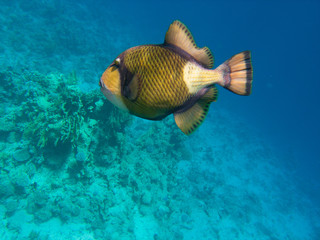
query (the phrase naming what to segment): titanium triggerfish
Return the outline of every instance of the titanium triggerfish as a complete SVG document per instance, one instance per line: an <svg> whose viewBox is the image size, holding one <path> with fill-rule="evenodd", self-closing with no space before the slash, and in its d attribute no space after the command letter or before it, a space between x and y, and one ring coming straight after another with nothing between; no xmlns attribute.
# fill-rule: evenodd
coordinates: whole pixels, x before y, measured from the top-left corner
<svg viewBox="0 0 320 240"><path fill-rule="evenodd" d="M184 24L176 20L170 26L166 34L164 43L156 45L143 45L130 48L119 55L104 72L99 83L103 94L116 106L127 111L132 114L142 118L153 120L160 120L173 113L175 121L181 131L188 135L195 131L204 120L211 103L216 101L218 92L216 84L221 86L239 95L250 95L252 83L252 68L250 51L245 51L235 55L215 69L211 69L214 61L213 56L208 47L198 48L190 32Z"/></svg>

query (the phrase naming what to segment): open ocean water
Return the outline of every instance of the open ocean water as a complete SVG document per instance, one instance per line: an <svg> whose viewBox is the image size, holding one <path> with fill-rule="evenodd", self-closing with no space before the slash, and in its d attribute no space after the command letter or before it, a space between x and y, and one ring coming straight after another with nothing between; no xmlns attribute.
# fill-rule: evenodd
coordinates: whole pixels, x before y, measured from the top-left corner
<svg viewBox="0 0 320 240"><path fill-rule="evenodd" d="M60 239L83 240L103 239L110 240L210 240L251 239L320 240L320 118L319 98L320 80L319 75L320 57L320 2L315 0L287 1L164 1L0 0L0 239ZM251 50L254 71L252 95L248 97L237 96L219 86L219 100L212 104L207 118L195 133L187 137L176 126L172 116L157 122L140 119L116 109L100 92L98 83L101 75L110 63L124 50L137 45L162 43L169 25L176 19L182 21L191 31L199 47L208 46L214 55L216 67L235 54L245 50Z"/></svg>

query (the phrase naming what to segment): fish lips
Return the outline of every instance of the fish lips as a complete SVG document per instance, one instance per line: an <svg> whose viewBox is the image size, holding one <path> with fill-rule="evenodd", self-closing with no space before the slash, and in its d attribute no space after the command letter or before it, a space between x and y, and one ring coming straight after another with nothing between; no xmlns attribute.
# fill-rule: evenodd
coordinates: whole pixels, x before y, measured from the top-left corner
<svg viewBox="0 0 320 240"><path fill-rule="evenodd" d="M101 86L101 90L102 92L102 88L106 88L102 78L101 76L99 83L100 88Z"/></svg>
<svg viewBox="0 0 320 240"><path fill-rule="evenodd" d="M112 98L114 97L111 91L109 90L108 89L104 83L104 82L101 76L99 83L100 89L101 91L110 102L112 102Z"/></svg>

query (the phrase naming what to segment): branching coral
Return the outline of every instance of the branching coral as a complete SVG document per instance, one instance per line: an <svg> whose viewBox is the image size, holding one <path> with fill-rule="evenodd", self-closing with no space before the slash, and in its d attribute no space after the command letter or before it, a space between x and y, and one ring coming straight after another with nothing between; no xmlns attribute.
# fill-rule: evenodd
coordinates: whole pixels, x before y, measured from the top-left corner
<svg viewBox="0 0 320 240"><path fill-rule="evenodd" d="M76 85L67 85L70 84L76 84L75 74L71 74L65 81L64 78L51 76L47 81L50 82L49 88L47 87L44 92L40 91L38 94L34 95L32 99L36 106L26 105L26 108L34 108L38 110L28 113L28 118L33 120L28 123L24 132L24 137L34 137L34 140L37 139L37 146L42 148L51 143L55 146L59 143L69 142L75 144L81 134L80 128L84 123L84 119L85 113L82 108L83 107L81 97L83 94ZM43 84L43 79L36 78L41 86Z"/></svg>
<svg viewBox="0 0 320 240"><path fill-rule="evenodd" d="M123 152L121 146L125 144L125 139L123 133L124 129L130 122L130 117L125 113L120 112L105 100L100 92L96 90L89 92L84 92L80 90L76 74L73 72L67 76L59 74L50 74L45 76L36 72L30 72L25 70L19 75L10 71L2 72L0 76L5 90L8 89L15 94L7 97L13 98L12 102L17 103L12 108L12 114L14 121L20 123L19 131L23 132L23 138L28 140L42 152L50 151L50 156L52 151L56 148L60 150L63 149L68 152L73 151L75 156L78 148L90 151L89 157L99 147L101 143L116 146L120 146L118 151Z"/></svg>

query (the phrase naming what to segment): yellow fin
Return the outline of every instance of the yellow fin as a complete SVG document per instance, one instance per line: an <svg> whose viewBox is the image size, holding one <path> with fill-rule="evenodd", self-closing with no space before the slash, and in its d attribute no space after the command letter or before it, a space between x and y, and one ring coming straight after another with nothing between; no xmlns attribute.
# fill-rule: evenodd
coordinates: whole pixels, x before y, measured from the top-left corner
<svg viewBox="0 0 320 240"><path fill-rule="evenodd" d="M214 61L213 56L209 48L208 47L198 48L195 42L191 33L188 29L184 24L177 20L170 25L170 26L166 34L165 39L165 43L174 45L180 48L188 53L192 56L200 63L205 67L210 68L214 67L213 66Z"/></svg>
<svg viewBox="0 0 320 240"><path fill-rule="evenodd" d="M213 102L217 100L217 98L218 92L216 87L212 87L190 108L187 110L183 112L174 114L175 121L177 125L180 129L183 132L187 135L190 135L192 133L201 125L205 118L208 112L209 107L212 101Z"/></svg>

